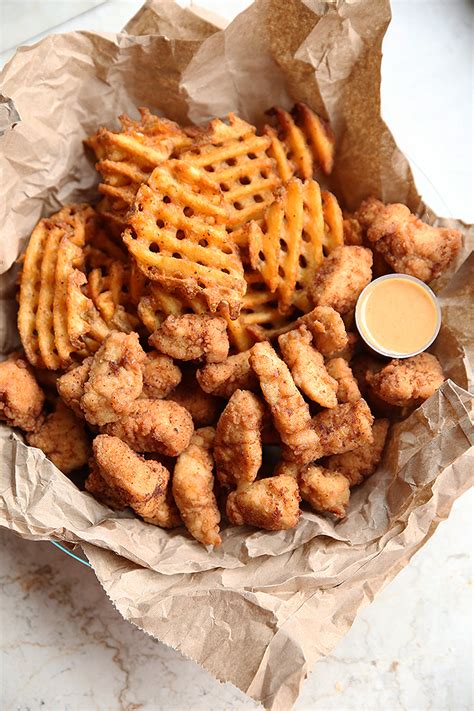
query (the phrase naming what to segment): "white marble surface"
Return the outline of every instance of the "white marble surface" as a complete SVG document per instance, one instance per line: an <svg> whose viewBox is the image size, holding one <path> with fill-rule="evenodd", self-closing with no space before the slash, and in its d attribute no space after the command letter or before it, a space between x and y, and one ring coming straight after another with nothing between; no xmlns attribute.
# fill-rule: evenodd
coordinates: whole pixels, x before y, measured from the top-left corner
<svg viewBox="0 0 474 711"><path fill-rule="evenodd" d="M3 531L0 535L3 551L0 563L0 708L4 711L100 711L237 710L258 707L230 685L220 685L199 667L127 624L111 606L91 571L46 543L25 542ZM360 616L333 654L315 666L296 705L297 711L322 710L467 711L473 708L472 555L474 494L470 491L457 502L447 522L442 523L428 544ZM396 137L411 160L422 195L438 212L473 221L472 146L472 3L467 0L400 0L393 2L393 19L384 46L383 79L383 112ZM141 4L138 0L110 1L60 26L54 31L76 29L118 30ZM201 0L200 5L229 16L248 3L225 0ZM11 50L0 54L1 64L11 55Z"/></svg>

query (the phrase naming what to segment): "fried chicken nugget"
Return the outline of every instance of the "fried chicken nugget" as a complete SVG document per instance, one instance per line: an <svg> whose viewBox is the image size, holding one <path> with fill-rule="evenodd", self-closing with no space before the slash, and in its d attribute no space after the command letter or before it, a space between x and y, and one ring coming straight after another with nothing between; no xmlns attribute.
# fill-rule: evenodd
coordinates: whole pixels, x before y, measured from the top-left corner
<svg viewBox="0 0 474 711"><path fill-rule="evenodd" d="M81 407L81 399L84 393L85 384L88 380L93 358L88 356L81 364L74 367L70 370L59 377L56 383L57 390L60 396L69 408L73 410L76 415L80 417L85 417Z"/></svg>
<svg viewBox="0 0 474 711"><path fill-rule="evenodd" d="M324 407L328 408L335 407L337 403L336 392L338 388L338 384L325 368L323 356L312 347L312 335L305 325L279 336L278 341L283 357L290 370L295 383L303 393L307 395L310 399Z"/></svg>
<svg viewBox="0 0 474 711"><path fill-rule="evenodd" d="M0 420L5 421L10 425L28 431L34 430L39 423L45 399L44 393L39 386L27 361L20 353L15 353L0 363Z"/></svg>
<svg viewBox="0 0 474 711"><path fill-rule="evenodd" d="M387 403L394 406L407 407L418 405L430 397L441 385L445 379L441 364L434 355L427 353L422 353L414 357L401 360L393 360L376 374L366 373L366 379L372 392Z"/></svg>
<svg viewBox="0 0 474 711"><path fill-rule="evenodd" d="M54 464L63 472L67 474L87 464L90 454L90 440L83 422L59 399L55 409L34 432L28 433L27 438L28 445L40 448Z"/></svg>
<svg viewBox="0 0 474 711"><path fill-rule="evenodd" d="M99 473L99 469L93 458L89 463L89 473L85 483L85 490L92 494L96 500L106 505L113 510L120 511L126 508L127 504L117 489L110 487Z"/></svg>
<svg viewBox="0 0 474 711"><path fill-rule="evenodd" d="M168 470L160 463L156 461L147 461L142 457L134 452L128 445L116 437L105 435L99 435L94 439L93 446L94 457L100 475L108 486L129 506L140 516L149 522L164 528L170 528L180 524L175 507L170 504L168 489L170 475Z"/></svg>
<svg viewBox="0 0 474 711"><path fill-rule="evenodd" d="M253 483L262 464L262 441L261 434L265 409L262 403L258 397L250 391L242 390L236 390L227 404L217 424L214 448L214 455L218 480L224 486L231 488L245 482Z"/></svg>
<svg viewBox="0 0 474 711"><path fill-rule="evenodd" d="M373 442L372 426L374 419L370 410L365 400L361 399L356 402L342 404L330 410L324 410L313 417L313 425L319 439L321 448L324 456L343 453Z"/></svg>
<svg viewBox="0 0 474 711"><path fill-rule="evenodd" d="M212 448L215 434L214 428L208 427L196 430L187 449L178 457L174 472L172 486L173 495L185 526L194 538L205 545L220 546L221 540L219 533L220 513L213 490L214 484Z"/></svg>
<svg viewBox="0 0 474 711"><path fill-rule="evenodd" d="M316 272L311 288L311 296L316 306L330 306L343 315L349 313L355 308L357 300L361 292L372 279L372 265L373 259L371 250L360 246L341 246L331 252Z"/></svg>
<svg viewBox="0 0 474 711"><path fill-rule="evenodd" d="M143 375L143 388L141 397L156 399L166 398L180 383L182 376L181 371L169 356L160 354L155 351L151 351L146 354L146 359L142 365Z"/></svg>
<svg viewBox="0 0 474 711"><path fill-rule="evenodd" d="M223 361L219 363L209 363L197 371L196 376L201 387L205 392L229 399L237 389L255 391L258 387L258 381L250 365L250 349L237 354L229 356Z"/></svg>
<svg viewBox="0 0 474 711"><path fill-rule="evenodd" d="M269 405L275 426L278 431L285 446L285 457L303 464L307 463L322 456L319 438L312 426L309 407L298 390L287 366L277 355L275 351L268 342L257 343L251 350L250 359L251 365L257 376L265 399Z"/></svg>
<svg viewBox="0 0 474 711"><path fill-rule="evenodd" d="M366 231L367 239L376 251L381 254L394 271L411 275L425 282L429 282L440 275L456 257L462 246L462 235L459 230L433 227L425 223L414 215L404 204L385 204L374 198L369 198L361 204L355 215Z"/></svg>
<svg viewBox="0 0 474 711"><path fill-rule="evenodd" d="M109 423L100 429L103 433L120 438L135 451L142 452L157 452L169 456L177 456L188 447L194 430L192 418L188 411L173 401L139 398L132 403L128 412L119 420Z"/></svg>
<svg viewBox="0 0 474 711"><path fill-rule="evenodd" d="M317 306L310 312L299 318L296 322L297 326L302 325L306 326L312 334L315 348L325 357L331 357L336 353L345 349L348 345L348 335L341 315L334 309L330 306Z"/></svg>
<svg viewBox="0 0 474 711"><path fill-rule="evenodd" d="M128 412L134 401L141 394L143 386L142 364L145 360L145 354L141 347L136 333L127 334L115 331L108 336L94 355L88 378L84 386L84 393L81 399L81 408L87 421L91 424L101 426L119 419Z"/></svg>
<svg viewBox="0 0 474 711"><path fill-rule="evenodd" d="M361 398L361 393L359 389L358 384L348 363L344 358L338 357L327 360L325 364L328 373L337 383L337 389L336 396L339 403L355 402Z"/></svg>
<svg viewBox="0 0 474 711"><path fill-rule="evenodd" d="M351 488L357 485L374 473L380 463L387 436L390 422L386 419L379 419L374 421L372 426L373 442L364 444L351 451L345 453L333 455L326 460L326 465L329 470L337 472L345 476Z"/></svg>
<svg viewBox="0 0 474 711"><path fill-rule="evenodd" d="M183 371L183 377L181 383L169 394L168 399L177 403L187 410L191 416L195 427L204 427L214 425L217 421L222 408L222 400L204 391L198 383L194 371Z"/></svg>
<svg viewBox="0 0 474 711"><path fill-rule="evenodd" d="M226 509L227 516L232 523L238 525L245 524L272 531L289 529L296 526L301 512L299 508L300 496L297 481L293 476L281 475L267 478L241 485L236 491L230 493L227 500Z"/></svg>
<svg viewBox="0 0 474 711"><path fill-rule="evenodd" d="M350 495L350 491L349 482L343 474L337 471L332 471L323 467L312 464L304 468L300 473L298 479L300 493L303 500L307 501L314 510L321 513L330 513L339 518L345 517Z"/></svg>
<svg viewBox="0 0 474 711"><path fill-rule="evenodd" d="M158 329L149 338L149 343L159 351L176 359L184 361L195 360L202 358L209 363L217 363L225 360L228 354L229 346L226 321L221 317L208 314L185 314L181 316L168 316Z"/></svg>

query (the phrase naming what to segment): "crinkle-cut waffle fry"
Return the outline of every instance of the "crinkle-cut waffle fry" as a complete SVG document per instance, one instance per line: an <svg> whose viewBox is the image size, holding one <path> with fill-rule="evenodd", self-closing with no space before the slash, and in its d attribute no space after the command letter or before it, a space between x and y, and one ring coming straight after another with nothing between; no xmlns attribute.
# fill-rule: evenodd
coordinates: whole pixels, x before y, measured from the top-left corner
<svg viewBox="0 0 474 711"><path fill-rule="evenodd" d="M193 146L179 151L179 157L208 172L209 176L218 183L224 195L224 199L229 208L228 231L236 230L251 219L261 219L265 209L273 200L273 191L281 182L272 160L267 154L271 140L268 136L257 136L255 127L230 113L227 118L228 123L217 118L213 120L205 128L188 129L187 132L194 140Z"/></svg>
<svg viewBox="0 0 474 711"><path fill-rule="evenodd" d="M322 198L318 183L312 179L304 182L297 178L292 178L277 192L275 200L267 210L261 227L254 222L248 226L249 255L252 268L259 272L270 290L277 295L280 311L285 314L292 306L307 312L310 308L309 286L316 270L323 260L323 246L325 237Z"/></svg>
<svg viewBox="0 0 474 711"><path fill-rule="evenodd" d="M186 295L170 293L164 289L157 283L150 283L145 294L140 300L137 309L139 318L150 333L156 330L168 315L178 316L190 313L204 313L208 311L207 305L204 299L198 295L190 299Z"/></svg>
<svg viewBox="0 0 474 711"><path fill-rule="evenodd" d="M75 350L79 350L83 348L87 338L92 339L100 344L107 336L111 330L102 318L91 300L82 292L82 287L88 284L86 274L75 268L68 276L67 305L67 326L69 338Z"/></svg>
<svg viewBox="0 0 474 711"><path fill-rule="evenodd" d="M38 306L36 314L36 329L38 336L38 344L42 360L46 368L52 370L60 369L62 363L55 342L53 306L55 290L57 257L60 242L64 235L64 228L57 224L50 229L44 247L41 266L40 285L38 299Z"/></svg>
<svg viewBox="0 0 474 711"><path fill-rule="evenodd" d="M85 142L94 150L98 161L96 167L103 179L98 188L104 197L97 209L117 232L121 232L126 226L126 215L131 206L140 185L148 179L153 169L169 156L177 148L191 143L191 139L186 134L176 123L154 115L147 108L138 108L142 118L137 122L125 115L119 117L122 130L115 132L102 127Z"/></svg>
<svg viewBox="0 0 474 711"><path fill-rule="evenodd" d="M101 316L107 325L124 332L131 332L138 324L138 319L135 314L133 306L130 302L130 268L120 261L112 261L108 264L94 269L87 275L87 292ZM132 312L126 311L132 307Z"/></svg>
<svg viewBox="0 0 474 711"><path fill-rule="evenodd" d="M76 268L80 268L83 263L84 254L82 249L71 241L67 236L63 236L59 244L57 257L53 306L53 317L55 344L60 359L64 366L70 362L72 353L76 350L70 339L68 329L67 305L68 297L68 284L69 276Z"/></svg>
<svg viewBox="0 0 474 711"><path fill-rule="evenodd" d="M142 271L153 281L157 281L167 290L178 290L191 298L201 293L205 298L212 313L223 307L227 307L232 318L237 317L246 287L242 264L236 248L230 241L224 226L227 216L220 189L202 170L181 160L170 160L155 169L147 184L141 186L129 217L129 228L123 233L123 240Z"/></svg>
<svg viewBox="0 0 474 711"><path fill-rule="evenodd" d="M293 110L293 114L296 118L297 124L301 127L312 150L314 160L321 169L324 174L329 175L332 171L334 162L335 146L335 136L328 122L323 120L318 114L313 111L303 102L297 102Z"/></svg>
<svg viewBox="0 0 474 711"><path fill-rule="evenodd" d="M327 255L336 248L344 244L344 223L342 211L335 196L331 193L327 191L321 191L324 220L324 234L323 245L325 254Z"/></svg>
<svg viewBox="0 0 474 711"><path fill-rule="evenodd" d="M279 127L278 136L272 136L272 157L279 156L280 150L285 152L286 161L280 160L279 166L283 168L285 176L291 169L292 175L296 175L304 179L309 179L313 177L314 165L313 155L310 147L303 132L296 124L291 114L279 107L274 107L267 112L268 115L275 117Z"/></svg>

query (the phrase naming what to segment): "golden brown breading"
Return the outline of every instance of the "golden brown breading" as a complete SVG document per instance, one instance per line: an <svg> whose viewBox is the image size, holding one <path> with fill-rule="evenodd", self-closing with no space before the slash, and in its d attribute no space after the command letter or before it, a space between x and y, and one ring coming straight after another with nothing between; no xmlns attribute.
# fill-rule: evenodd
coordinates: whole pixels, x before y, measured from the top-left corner
<svg viewBox="0 0 474 711"><path fill-rule="evenodd" d="M363 245L363 232L362 227L357 219L352 215L348 214L344 214L343 225L343 236L344 244L349 245Z"/></svg>
<svg viewBox="0 0 474 711"><path fill-rule="evenodd" d="M117 489L109 486L99 472L98 464L92 459L89 463L90 468L88 477L85 482L85 490L92 494L95 499L113 509L119 511L127 508L127 503L120 494Z"/></svg>
<svg viewBox="0 0 474 711"><path fill-rule="evenodd" d="M186 409L190 414L193 420L195 427L203 427L214 425L217 421L223 405L222 400L203 391L196 379L196 375L193 371L185 370L183 374L182 382L169 394L168 399L177 403Z"/></svg>
<svg viewBox="0 0 474 711"><path fill-rule="evenodd" d="M351 363L352 372L358 384L359 390L364 398L367 396L369 387L368 382L371 376L372 375L380 371L385 363L366 353L361 354L356 356Z"/></svg>
<svg viewBox="0 0 474 711"><path fill-rule="evenodd" d="M139 515L146 518L149 523L167 528L179 525L179 520L169 502L168 486L170 475L168 470L160 463L156 461L146 461L118 438L106 435L100 435L93 441L93 451L99 473L107 485L114 491L114 495L131 507Z"/></svg>
<svg viewBox="0 0 474 711"><path fill-rule="evenodd" d="M81 407L81 399L84 393L84 387L89 377L90 369L94 358L90 357L84 360L81 364L76 366L59 377L56 383L57 391L68 407L72 409L77 416L85 417Z"/></svg>
<svg viewBox="0 0 474 711"><path fill-rule="evenodd" d="M28 431L34 430L39 424L45 397L34 376L31 367L25 358L19 353L14 353L0 363L0 420L5 421L10 425Z"/></svg>
<svg viewBox="0 0 474 711"><path fill-rule="evenodd" d="M180 316L168 316L158 329L149 338L149 343L159 351L178 360L186 361L204 358L205 362L214 363L224 361L228 354L229 344L227 333L227 325L225 319L208 314L187 314Z"/></svg>
<svg viewBox="0 0 474 711"><path fill-rule="evenodd" d="M186 451L178 457L174 472L172 486L173 495L185 526L194 538L204 544L218 546L222 542L219 533L220 514L213 490L214 484L212 448L215 434L214 428L209 427L196 430Z"/></svg>
<svg viewBox="0 0 474 711"><path fill-rule="evenodd" d="M277 355L275 351L268 342L255 344L251 351L250 363L258 378L265 399L269 405L275 426L279 433L286 450L285 457L303 464L309 462L322 456L319 439L312 426L309 407L298 390L287 366Z"/></svg>
<svg viewBox="0 0 474 711"><path fill-rule="evenodd" d="M236 390L227 404L217 424L214 448L214 456L216 464L217 478L222 485L230 488L237 486L241 483L254 481L262 463L262 449L261 432L264 414L264 406L258 397L250 391L242 390Z"/></svg>
<svg viewBox="0 0 474 711"><path fill-rule="evenodd" d="M326 357L335 358L341 357L348 362L352 361L357 349L358 344L362 341L361 340L356 332L347 332L347 339L348 339L346 347L341 350L334 352Z"/></svg>
<svg viewBox="0 0 474 711"><path fill-rule="evenodd" d="M331 471L315 464L305 467L299 474L298 480L301 497L310 504L315 511L323 513L330 513L342 519L346 514L346 510L349 502L350 492L349 482L343 474L337 471Z"/></svg>
<svg viewBox="0 0 474 711"><path fill-rule="evenodd" d="M279 336L278 341L283 357L290 370L294 381L298 388L312 400L324 407L328 408L335 407L337 403L336 393L338 386L337 382L331 377L325 367L323 355L312 347L312 335L305 325Z"/></svg>
<svg viewBox="0 0 474 711"><path fill-rule="evenodd" d="M237 525L245 524L273 531L284 530L295 527L298 522L300 514L299 504L300 496L296 479L292 476L280 475L259 480L249 484L244 484L235 491L230 493L227 501L226 510L227 516L231 522Z"/></svg>
<svg viewBox="0 0 474 711"><path fill-rule="evenodd" d="M369 444L373 441L372 426L374 419L365 400L361 399L356 402L342 404L330 410L324 410L313 417L313 426L319 438L323 456L347 452L365 444Z"/></svg>
<svg viewBox="0 0 474 711"><path fill-rule="evenodd" d="M58 400L54 411L49 414L37 430L27 435L27 442L32 446L40 448L55 465L64 473L68 473L87 464L90 454L90 440L82 420L78 419L72 410L67 407L62 401Z"/></svg>
<svg viewBox="0 0 474 711"><path fill-rule="evenodd" d="M311 289L312 299L317 306L331 306L342 315L352 311L355 307L359 295L366 285L371 281L372 275L371 269L373 260L371 250L360 246L341 246L333 251L323 262L317 271Z"/></svg>
<svg viewBox="0 0 474 711"><path fill-rule="evenodd" d="M296 325L305 325L310 331L312 335L315 348L325 357L332 357L335 353L344 349L348 346L348 335L341 315L330 306L317 306L310 312L304 315L297 320Z"/></svg>
<svg viewBox="0 0 474 711"><path fill-rule="evenodd" d="M385 204L374 198L370 198L361 204L356 213L357 218L366 231L367 240L377 252L379 252L394 271L409 274L423 281L428 282L440 275L456 257L462 246L462 235L459 230L433 227L420 220L403 204Z"/></svg>
<svg viewBox="0 0 474 711"><path fill-rule="evenodd" d="M330 359L326 363L326 369L329 374L337 383L337 399L339 403L355 402L361 398L361 394L356 380L348 363L345 359L339 357Z"/></svg>
<svg viewBox="0 0 474 711"><path fill-rule="evenodd" d="M194 430L191 416L188 411L175 402L167 400L155 400L143 398L139 398L132 403L128 413L119 420L108 424L100 428L103 433L120 438L134 450L138 452L156 452L171 456L177 456L188 447Z"/></svg>
<svg viewBox="0 0 474 711"><path fill-rule="evenodd" d="M432 395L441 385L445 379L441 364L434 355L427 353L422 353L414 357L401 360L393 360L378 372L374 374L367 374L366 379L372 391L379 397L390 405L408 407L420 404Z"/></svg>
<svg viewBox="0 0 474 711"><path fill-rule="evenodd" d="M91 366L88 379L84 386L84 393L81 399L81 408L88 423L96 425L103 425L117 420L128 412L134 401L141 393L143 385L142 363L145 359L145 355L139 343L138 334L134 333L127 334L115 331L108 336L94 356Z"/></svg>
<svg viewBox="0 0 474 711"><path fill-rule="evenodd" d="M146 354L146 359L142 365L143 373L143 389L141 397L156 399L166 398L173 389L178 386L181 381L181 372L179 368L169 356L160 354L155 351L151 351Z"/></svg>
<svg viewBox="0 0 474 711"><path fill-rule="evenodd" d="M250 365L250 350L248 350L228 357L220 363L214 363L206 365L197 371L196 377L201 387L205 392L228 399L237 389L248 390L256 390L258 387L258 381Z"/></svg>
<svg viewBox="0 0 474 711"><path fill-rule="evenodd" d="M355 486L373 474L377 468L381 460L389 427L389 421L385 419L374 420L372 427L373 442L364 444L349 452L333 455L326 460L326 466L331 470L336 471L344 475L347 479L351 487Z"/></svg>

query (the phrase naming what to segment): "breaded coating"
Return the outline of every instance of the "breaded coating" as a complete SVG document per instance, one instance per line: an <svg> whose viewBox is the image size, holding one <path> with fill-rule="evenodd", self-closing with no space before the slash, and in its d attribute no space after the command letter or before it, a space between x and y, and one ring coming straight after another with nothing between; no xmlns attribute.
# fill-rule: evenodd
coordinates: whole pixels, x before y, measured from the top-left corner
<svg viewBox="0 0 474 711"><path fill-rule="evenodd" d="M361 398L361 394L356 380L348 363L345 359L339 357L327 360L325 365L328 373L337 383L337 389L336 396L339 403L355 402Z"/></svg>
<svg viewBox="0 0 474 711"><path fill-rule="evenodd" d="M325 357L336 358L340 357L349 362L350 362L354 356L358 345L360 342L360 338L357 333L353 332L347 332L347 343L346 347L341 350L334 352Z"/></svg>
<svg viewBox="0 0 474 711"><path fill-rule="evenodd" d="M380 371L384 367L384 362L377 359L366 353L362 353L354 358L351 364L352 373L356 380L361 394L364 398L367 396L369 387L368 382L372 375Z"/></svg>
<svg viewBox="0 0 474 711"><path fill-rule="evenodd" d="M222 400L204 391L197 382L195 373L191 371L183 371L183 376L182 381L178 387L169 394L168 399L177 403L186 409L190 414L194 423L195 427L204 427L216 424L223 405Z"/></svg>
<svg viewBox="0 0 474 711"><path fill-rule="evenodd" d="M190 441L194 430L192 418L188 411L175 402L167 400L156 400L140 398L132 403L128 413L119 420L108 424L101 428L102 433L121 438L129 447L138 452L157 452L169 456L177 456L186 449Z"/></svg>
<svg viewBox="0 0 474 711"><path fill-rule="evenodd" d="M250 483L254 481L262 463L262 446L261 433L265 409L263 404L257 396L250 391L242 390L236 390L227 404L217 424L214 446L214 455L218 480L224 486L231 488L246 482Z"/></svg>
<svg viewBox="0 0 474 711"><path fill-rule="evenodd" d="M319 268L316 273L311 289L311 295L314 302L317 306L330 306L343 315L353 310L361 292L372 279L372 253L370 249L358 246L341 246L332 251Z"/></svg>
<svg viewBox="0 0 474 711"><path fill-rule="evenodd" d="M59 377L56 383L57 390L60 396L64 401L74 412L78 416L85 417L81 407L81 399L84 393L85 384L88 380L93 358L89 356L81 363Z"/></svg>
<svg viewBox="0 0 474 711"><path fill-rule="evenodd" d="M181 381L181 372L179 368L169 356L160 354L155 351L151 351L146 354L146 358L142 365L143 375L143 389L141 397L156 399L166 398L172 390L178 386Z"/></svg>
<svg viewBox="0 0 474 711"><path fill-rule="evenodd" d="M314 510L321 513L330 513L342 519L346 514L346 510L349 502L350 492L349 482L343 474L337 471L332 471L323 467L312 464L304 468L300 473L298 479L300 493L303 500L307 501Z"/></svg>
<svg viewBox="0 0 474 711"><path fill-rule="evenodd" d="M226 321L221 317L205 314L187 314L180 316L168 316L158 329L149 338L149 343L159 351L175 359L185 361L195 360L203 358L207 363L217 363L225 360L228 354L229 346Z"/></svg>
<svg viewBox="0 0 474 711"><path fill-rule="evenodd" d="M441 385L445 379L441 364L434 355L427 353L422 353L414 357L400 360L394 359L377 373L366 375L367 382L374 393L388 404L403 407L408 407L420 404L432 395Z"/></svg>
<svg viewBox="0 0 474 711"><path fill-rule="evenodd" d="M373 474L377 468L381 460L390 422L386 419L379 419L374 421L372 426L373 442L364 444L349 452L333 455L326 460L326 466L331 470L343 474L351 487L355 486Z"/></svg>
<svg viewBox="0 0 474 711"><path fill-rule="evenodd" d="M256 390L258 387L258 381L250 365L250 350L248 350L228 357L220 363L214 363L206 365L197 371L196 377L202 389L206 392L211 394L229 399L235 391L239 389L246 390Z"/></svg>
<svg viewBox="0 0 474 711"><path fill-rule="evenodd" d="M34 376L30 364L19 353L15 353L0 363L0 420L14 427L18 427L26 431L34 430L39 424L44 403L45 397Z"/></svg>
<svg viewBox="0 0 474 711"><path fill-rule="evenodd" d="M312 335L305 325L300 327L278 337L278 341L283 357L290 370L294 381L298 388L312 400L323 407L330 408L337 405L336 393L338 386L337 382L331 377L325 367L323 357L312 345Z"/></svg>
<svg viewBox="0 0 474 711"><path fill-rule="evenodd" d="M169 471L160 463L156 461L147 461L142 457L134 452L128 445L116 437L105 435L100 435L93 441L93 449L95 461L98 467L98 472L108 486L114 491L114 495L131 507L139 516L145 517L149 523L167 528L179 525L179 520L174 510L170 510L168 487L170 476Z"/></svg>
<svg viewBox="0 0 474 711"><path fill-rule="evenodd" d="M136 333L127 334L115 331L108 336L94 356L89 373L89 377L84 386L84 393L81 399L81 408L87 421L91 424L101 426L118 420L129 411L134 401L142 393L143 383L142 365L145 359L145 354L141 347Z"/></svg>
<svg viewBox="0 0 474 711"><path fill-rule="evenodd" d="M174 472L172 486L173 495L185 526L194 538L204 544L218 546L222 542L219 533L220 514L213 488L214 484L212 448L215 434L214 428L209 427L196 430L187 449L178 457Z"/></svg>
<svg viewBox="0 0 474 711"><path fill-rule="evenodd" d="M313 426L319 438L323 456L347 452L365 444L371 444L373 440L372 429L374 418L365 400L361 399L353 403L342 404L330 410L324 410L313 417Z"/></svg>
<svg viewBox="0 0 474 711"><path fill-rule="evenodd" d="M87 464L90 454L90 439L83 422L62 401L58 400L54 411L49 414L37 430L27 435L27 441L29 445L40 448L59 469L66 474Z"/></svg>
<svg viewBox="0 0 474 711"><path fill-rule="evenodd" d="M258 480L252 483L242 485L235 491L230 493L227 501L226 510L227 516L232 523L238 525L245 524L272 531L289 529L297 525L300 514L299 504L300 498L297 480L293 476L280 475Z"/></svg>
<svg viewBox="0 0 474 711"><path fill-rule="evenodd" d="M348 337L342 316L330 306L317 306L310 312L304 315L297 320L296 325L303 325L307 327L313 336L313 342L316 349L325 357L332 357L335 353L344 349L348 346Z"/></svg>
<svg viewBox="0 0 474 711"><path fill-rule="evenodd" d="M285 458L304 464L322 456L319 438L313 428L308 404L304 400L297 388L286 364L277 355L275 351L268 342L256 343L251 351L250 360L251 365L259 380L264 397L270 408L274 424L280 435L285 446Z"/></svg>
<svg viewBox="0 0 474 711"><path fill-rule="evenodd" d="M127 503L117 490L109 486L99 472L99 468L93 459L89 463L89 474L85 482L85 490L92 494L96 500L106 505L114 510L121 511L127 507Z"/></svg>
<svg viewBox="0 0 474 711"><path fill-rule="evenodd" d="M462 246L462 233L456 229L432 227L418 218L403 204L385 204L374 198L370 198L361 204L356 213L357 218L366 231L367 240L376 251L381 254L394 271L411 275L425 282L429 282L440 275L455 258Z"/></svg>
<svg viewBox="0 0 474 711"><path fill-rule="evenodd" d="M343 240L345 245L363 245L363 230L361 225L357 219L353 216L345 213L343 221Z"/></svg>

